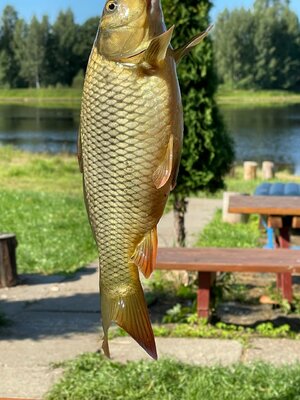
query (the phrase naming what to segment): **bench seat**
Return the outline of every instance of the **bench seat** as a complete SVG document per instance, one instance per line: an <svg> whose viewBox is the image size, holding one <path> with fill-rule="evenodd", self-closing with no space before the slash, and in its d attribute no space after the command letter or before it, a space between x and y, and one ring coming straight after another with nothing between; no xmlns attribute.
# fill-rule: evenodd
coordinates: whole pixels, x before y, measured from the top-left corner
<svg viewBox="0 0 300 400"><path fill-rule="evenodd" d="M207 318L209 314L210 290L213 278L213 273L218 272L242 272L265 273L275 273L279 274L279 287L282 291L283 296L291 302L292 298L291 274L300 273L300 254L299 250L277 249L273 250L252 248L253 249L221 248L159 248L158 253L156 270L174 270L197 271L199 276L197 299L197 309L199 317Z"/></svg>

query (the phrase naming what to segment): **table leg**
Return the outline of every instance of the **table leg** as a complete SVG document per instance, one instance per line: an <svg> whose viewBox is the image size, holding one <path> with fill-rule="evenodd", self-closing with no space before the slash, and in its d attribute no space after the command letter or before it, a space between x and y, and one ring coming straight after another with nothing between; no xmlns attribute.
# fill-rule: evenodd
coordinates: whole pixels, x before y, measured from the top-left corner
<svg viewBox="0 0 300 400"><path fill-rule="evenodd" d="M197 309L198 317L201 318L208 318L210 310L209 311L210 301L210 290L211 286L212 274L211 272L198 272L198 281L197 302Z"/></svg>
<svg viewBox="0 0 300 400"><path fill-rule="evenodd" d="M278 274L277 279L277 287L281 290L283 298L287 300L290 304L291 303L293 298L292 283L292 274L290 273L281 273L283 274ZM290 228L287 226L285 226L279 229L279 244L280 248L282 248L289 249L290 245Z"/></svg>

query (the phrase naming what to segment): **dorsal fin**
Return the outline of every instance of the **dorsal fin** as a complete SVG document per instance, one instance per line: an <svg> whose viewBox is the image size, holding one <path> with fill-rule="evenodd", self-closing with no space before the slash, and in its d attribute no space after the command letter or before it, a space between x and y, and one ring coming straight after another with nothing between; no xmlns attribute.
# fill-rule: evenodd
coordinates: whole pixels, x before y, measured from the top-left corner
<svg viewBox="0 0 300 400"><path fill-rule="evenodd" d="M178 49L174 50L174 58L176 63L179 63L182 58L187 54L201 42L209 33L213 27L213 25L210 25L205 31L195 36L182 47Z"/></svg>
<svg viewBox="0 0 300 400"><path fill-rule="evenodd" d="M173 25L169 30L158 36L152 39L147 49L144 54L143 59L143 61L152 66L155 66L165 59L170 43L174 29Z"/></svg>

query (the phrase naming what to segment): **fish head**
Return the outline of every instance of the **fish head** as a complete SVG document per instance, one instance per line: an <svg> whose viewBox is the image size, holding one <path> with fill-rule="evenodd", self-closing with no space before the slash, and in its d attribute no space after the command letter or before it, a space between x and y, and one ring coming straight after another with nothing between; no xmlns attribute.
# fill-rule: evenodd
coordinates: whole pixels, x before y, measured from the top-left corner
<svg viewBox="0 0 300 400"><path fill-rule="evenodd" d="M113 60L118 60L131 57L146 49L152 37L163 32L164 23L160 5L160 0L107 0L102 15L97 43L98 50L105 58Z"/></svg>

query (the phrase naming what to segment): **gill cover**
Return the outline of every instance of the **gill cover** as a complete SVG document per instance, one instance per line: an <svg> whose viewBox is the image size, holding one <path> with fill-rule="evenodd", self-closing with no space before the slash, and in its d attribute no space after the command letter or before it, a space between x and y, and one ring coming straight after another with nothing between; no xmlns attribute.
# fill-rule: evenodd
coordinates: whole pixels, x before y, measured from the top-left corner
<svg viewBox="0 0 300 400"><path fill-rule="evenodd" d="M149 19L148 19L150 4L149 0L107 0L100 23L100 27L98 41L98 49L101 55L110 60L117 60L134 56L136 54L138 54L144 42L147 42L149 38Z"/></svg>

